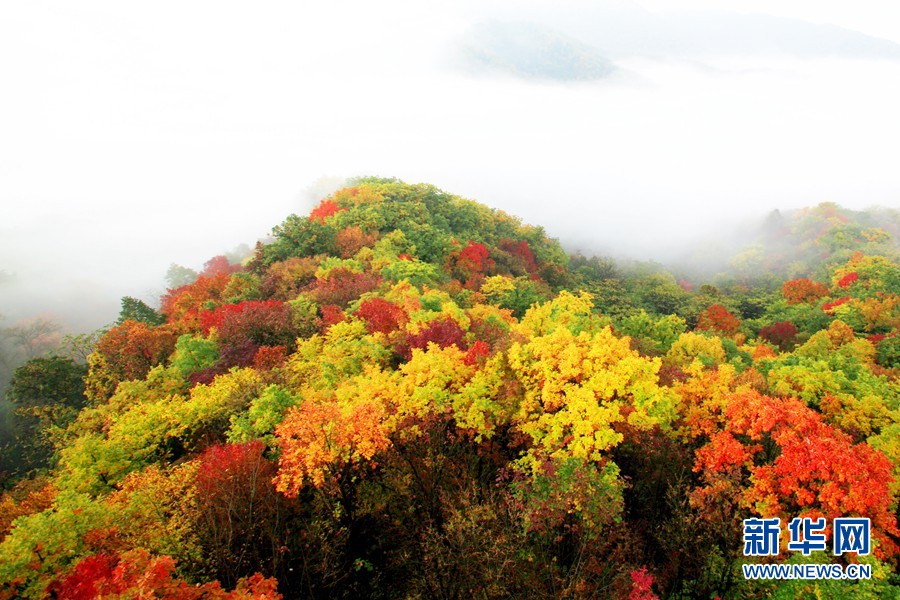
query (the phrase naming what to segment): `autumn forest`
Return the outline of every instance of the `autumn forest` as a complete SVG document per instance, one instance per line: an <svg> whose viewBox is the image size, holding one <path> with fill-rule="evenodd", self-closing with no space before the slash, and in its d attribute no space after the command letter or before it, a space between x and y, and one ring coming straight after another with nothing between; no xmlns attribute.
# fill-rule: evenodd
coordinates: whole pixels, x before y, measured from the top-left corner
<svg viewBox="0 0 900 600"><path fill-rule="evenodd" d="M884 598L900 596L900 332L900 214L890 210L850 211L832 203L768 216L753 243L731 258L727 270L702 277L648 262L629 262L568 253L539 226L427 185L363 177L329 196L306 216L291 215L246 257L213 256L199 272L173 265L169 288L157 304L123 297L118 321L95 333L72 336L13 370L5 397L14 410L14 434L0 452L0 598L435 598ZM805 517L833 519L863 516L871 521L872 550L868 555L790 552L786 532L774 556L744 556L743 519ZM855 581L747 580L742 563L869 564L872 578Z"/></svg>

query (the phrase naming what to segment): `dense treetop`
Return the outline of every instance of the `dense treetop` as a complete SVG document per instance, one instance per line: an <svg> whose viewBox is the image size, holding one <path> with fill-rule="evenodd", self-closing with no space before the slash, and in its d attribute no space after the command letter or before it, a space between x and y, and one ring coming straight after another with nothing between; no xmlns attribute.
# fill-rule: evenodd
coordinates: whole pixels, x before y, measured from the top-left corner
<svg viewBox="0 0 900 600"><path fill-rule="evenodd" d="M795 597L798 582L747 582L741 575L742 552L741 521L749 517L870 517L875 551L870 556L814 554L815 562L864 562L873 568L872 580L804 582L803 593L877 598L896 592L900 537L896 521L900 476L900 277L891 230L830 205L769 219L770 236L811 240L787 266L779 253L795 245L782 240L738 256L735 269L709 281L691 281L651 264L618 265L606 259L570 256L538 227L427 185L369 177L326 198L307 216L290 215L243 263L216 256L198 273L174 265L159 311L133 298L123 299L121 318L94 342L85 362L58 355L34 358L16 370L7 396L15 404L22 434L6 455L18 457L0 504L0 597L180 597L188 598L363 597ZM809 560L787 550L785 533L778 561ZM752 261L768 265L766 275L748 270Z"/></svg>

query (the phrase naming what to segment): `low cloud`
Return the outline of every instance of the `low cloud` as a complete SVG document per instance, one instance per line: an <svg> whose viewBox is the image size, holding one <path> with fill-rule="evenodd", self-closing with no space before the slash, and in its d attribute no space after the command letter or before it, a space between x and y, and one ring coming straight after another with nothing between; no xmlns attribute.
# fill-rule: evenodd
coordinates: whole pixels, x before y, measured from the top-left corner
<svg viewBox="0 0 900 600"><path fill-rule="evenodd" d="M831 201L853 208L900 205L900 178L893 151L900 129L895 113L900 101L900 63L890 56L896 44L826 27L726 16L719 21L780 40L793 31L806 31L806 50L782 47L760 53L739 40L701 36L704 47L677 46L689 27L669 25L668 38L655 38L656 47L630 48L625 43L650 23L673 23L629 3L607 4L603 22L582 17L568 8L528 8L502 3L433 9L404 1L378 7L344 3L272 5L258 11L179 9L179 19L170 18L174 5L140 14L121 5L59 5L49 12L24 4L0 25L0 74L15 93L0 99L0 201L1 314L14 315L49 309L88 329L114 320L123 294L152 300L163 291L165 270L174 262L199 270L206 259L242 242L251 246L292 212L305 213L345 177L374 174L430 183L542 225L572 250L670 261L705 239L732 241L744 223L760 221L768 212ZM504 73L471 75L447 61L468 30L485 20L537 23L574 47L616 67L601 78L553 78ZM597 31L620 31L619 41L603 42ZM585 11L595 3L573 3Z"/></svg>

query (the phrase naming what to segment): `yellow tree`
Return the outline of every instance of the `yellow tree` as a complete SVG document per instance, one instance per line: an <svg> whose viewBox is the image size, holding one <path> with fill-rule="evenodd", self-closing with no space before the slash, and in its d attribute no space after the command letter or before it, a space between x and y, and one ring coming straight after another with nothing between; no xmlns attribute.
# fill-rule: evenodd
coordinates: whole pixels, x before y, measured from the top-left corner
<svg viewBox="0 0 900 600"><path fill-rule="evenodd" d="M513 418L516 428L530 439L529 448L515 465L526 477L523 494L527 504L533 499L529 518L549 512L564 515L574 511L588 524L598 525L618 516L619 509L608 508L621 503L621 483L616 466L610 460L609 451L624 439L615 425L626 423L638 429L669 426L674 406L671 393L658 385L657 373L662 361L645 357L630 348L629 338L617 338L603 321L591 313L591 298L586 293L578 296L563 292L555 300L535 307L527 313L517 331L529 338L527 342L513 344L508 353L509 367L521 387L521 403ZM608 498L610 502L595 503L598 497Z"/></svg>

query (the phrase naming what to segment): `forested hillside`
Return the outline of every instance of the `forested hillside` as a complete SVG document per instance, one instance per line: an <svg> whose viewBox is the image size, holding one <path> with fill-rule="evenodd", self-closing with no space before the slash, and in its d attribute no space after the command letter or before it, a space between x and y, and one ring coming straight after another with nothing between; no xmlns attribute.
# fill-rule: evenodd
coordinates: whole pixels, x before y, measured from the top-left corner
<svg viewBox="0 0 900 600"><path fill-rule="evenodd" d="M165 293L158 310L131 298L123 299L121 319L94 339L82 337L86 362L69 352L35 357L15 371L7 396L17 409L18 440L6 449L6 489L0 501L0 598L558 598L701 598L888 597L900 593L897 511L900 488L900 292L895 213L853 213L830 204L768 218L758 244L735 257L732 269L705 282L671 274L657 265L569 255L539 227L427 185L365 178L321 201L308 216L291 215L241 265L216 256L200 274ZM745 557L742 519L794 517L871 518L873 550L869 555L791 552L784 534L776 557ZM747 581L741 564L774 561L871 565L871 580Z"/></svg>

